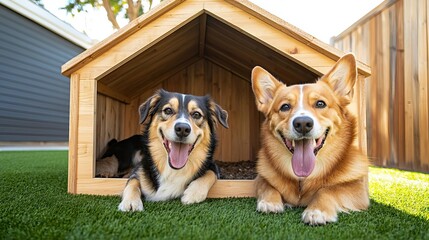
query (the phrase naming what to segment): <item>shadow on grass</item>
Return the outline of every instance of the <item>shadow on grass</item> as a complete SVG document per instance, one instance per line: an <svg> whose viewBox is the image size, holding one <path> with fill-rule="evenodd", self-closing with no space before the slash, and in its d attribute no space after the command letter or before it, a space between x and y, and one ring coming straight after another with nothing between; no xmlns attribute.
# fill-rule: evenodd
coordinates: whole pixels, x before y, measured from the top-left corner
<svg viewBox="0 0 429 240"><path fill-rule="evenodd" d="M403 211L376 201L372 200L370 208L366 211L348 214L340 214L338 223L337 224L339 227L344 226L350 229L351 232L356 231L358 228L362 238L370 238L405 239L429 239L429 232L426 230L429 229L429 221L421 217L411 215Z"/></svg>

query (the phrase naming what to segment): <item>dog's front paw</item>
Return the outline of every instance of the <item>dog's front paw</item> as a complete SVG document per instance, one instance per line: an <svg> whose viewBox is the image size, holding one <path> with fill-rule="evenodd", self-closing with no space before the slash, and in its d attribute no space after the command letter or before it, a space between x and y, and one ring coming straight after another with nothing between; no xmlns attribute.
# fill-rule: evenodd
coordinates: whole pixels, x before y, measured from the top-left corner
<svg viewBox="0 0 429 240"><path fill-rule="evenodd" d="M119 204L118 209L119 210L124 212L135 211L142 211L144 210L142 201L139 197L138 199L123 199L121 203Z"/></svg>
<svg viewBox="0 0 429 240"><path fill-rule="evenodd" d="M184 191L183 197L182 195L181 202L184 204L190 204L199 203L203 201L207 198L207 192L193 188L191 185Z"/></svg>
<svg viewBox="0 0 429 240"><path fill-rule="evenodd" d="M332 222L336 222L337 220L337 216L336 214L330 215L328 213L320 211L321 210L315 209L313 210L305 209L302 215L302 221L307 224L312 225L324 225L327 223Z"/></svg>
<svg viewBox="0 0 429 240"><path fill-rule="evenodd" d="M257 211L265 213L270 213L268 212L276 213L280 213L284 211L284 205L282 202L278 203L270 202L263 200L259 200L257 204Z"/></svg>

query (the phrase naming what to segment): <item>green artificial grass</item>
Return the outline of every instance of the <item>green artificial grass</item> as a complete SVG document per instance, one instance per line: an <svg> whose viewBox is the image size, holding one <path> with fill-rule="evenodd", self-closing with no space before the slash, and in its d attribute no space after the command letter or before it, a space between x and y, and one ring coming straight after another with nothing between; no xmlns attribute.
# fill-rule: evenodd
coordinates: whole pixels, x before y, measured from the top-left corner
<svg viewBox="0 0 429 240"><path fill-rule="evenodd" d="M371 205L368 211L340 215L337 223L316 227L308 226L299 221L303 208L296 208L281 214L262 214L256 212L256 200L252 198L210 199L202 203L188 206L182 205L179 200L164 202L144 202L145 211L136 213L123 213L116 210L120 200L119 196L110 197L82 195L71 195L67 193L67 151L33 151L31 152L0 152L0 239L396 239L429 239L429 175L389 169L370 168L370 181Z"/></svg>

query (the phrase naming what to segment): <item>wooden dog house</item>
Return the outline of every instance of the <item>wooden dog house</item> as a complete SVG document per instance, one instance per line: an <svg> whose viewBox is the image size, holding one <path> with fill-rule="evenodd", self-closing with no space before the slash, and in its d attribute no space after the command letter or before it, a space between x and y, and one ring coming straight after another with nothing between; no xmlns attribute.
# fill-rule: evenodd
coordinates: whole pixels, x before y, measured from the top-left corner
<svg viewBox="0 0 429 240"><path fill-rule="evenodd" d="M216 151L215 159L229 162L247 160L255 160L259 145L259 130L262 119L256 108L250 82L250 71L256 65L260 65L288 84L311 82L328 71L343 53L320 41L247 1L225 0L165 0L161 5L135 20L108 38L63 65L62 70L63 74L70 77L70 123L68 192L73 193L96 194L120 194L127 179L94 178L95 161L111 138L123 139L140 132L137 107L159 88L198 95L210 94L229 114L229 129L218 128L219 145ZM369 67L359 62L358 66L359 80L356 86L354 102L351 106L359 117L359 146L366 151L364 80L370 73ZM253 180L219 180L210 191L209 197L254 196Z"/></svg>

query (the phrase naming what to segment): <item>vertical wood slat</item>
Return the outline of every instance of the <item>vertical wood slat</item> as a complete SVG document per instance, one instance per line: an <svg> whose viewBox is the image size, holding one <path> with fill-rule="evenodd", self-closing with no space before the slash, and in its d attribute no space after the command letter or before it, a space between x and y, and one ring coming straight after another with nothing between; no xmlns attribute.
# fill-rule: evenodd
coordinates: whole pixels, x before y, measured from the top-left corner
<svg viewBox="0 0 429 240"><path fill-rule="evenodd" d="M69 127L69 136L68 169L68 193L77 193L77 166L78 156L77 152L78 140L79 103L79 82L80 78L79 74L76 73L71 75L70 82L70 104Z"/></svg>
<svg viewBox="0 0 429 240"><path fill-rule="evenodd" d="M383 77L381 82L382 86L387 91L379 91L379 94L381 94L381 109L382 116L379 120L382 137L381 142L384 143L380 145L382 150L381 155L381 160L383 165L387 165L389 159L391 159L389 146L391 135L389 131L390 121L390 112L391 112L389 103L391 90L391 74L389 70L390 62L390 50L392 46L390 40L390 34L392 33L390 27L389 8L381 14L381 24L382 32L381 39L384 44L380 45L382 46L382 64L380 64L382 68L381 70L383 73Z"/></svg>
<svg viewBox="0 0 429 240"><path fill-rule="evenodd" d="M355 96L357 104L356 109L357 107L358 127L358 133L359 139L358 137L359 148L366 156L367 154L367 135L366 104L366 98L365 100L366 90L365 92L366 87L365 86L367 83L365 79L362 75L358 75L358 77L355 89L356 89L356 96Z"/></svg>
<svg viewBox="0 0 429 240"><path fill-rule="evenodd" d="M428 96L428 50L427 13L428 15L427 6L427 0L418 0L418 17L417 21L418 43L418 89L419 117L418 121L419 137L419 151L420 161L415 161L414 164L419 166L422 170L427 170L429 166L428 161L429 149L427 145L429 142L429 124L428 120L429 116L428 105L429 105Z"/></svg>
<svg viewBox="0 0 429 240"><path fill-rule="evenodd" d="M384 72L382 68L383 58L383 54L382 47L380 47L383 42L382 36L382 32L381 15L375 19L376 21L376 52L377 50L376 60L377 64L375 65L376 71L378 77L376 83L376 89L381 89L384 87L383 78ZM376 128L375 128L377 136L377 147L378 151L377 152L376 159L379 165L383 164L383 155L384 144L383 139L385 136L383 129L384 123L376 118ZM379 91L375 91L375 98L377 102L377 110L376 112L378 117L382 116L383 110L383 96L382 98L383 93ZM383 117L380 118L383 119Z"/></svg>
<svg viewBox="0 0 429 240"><path fill-rule="evenodd" d="M427 71L428 75L429 75L429 22L428 24L429 18L429 0L426 0L426 37L427 49L428 49L426 58L428 63L427 66ZM429 172L429 159L427 156L424 164L424 168L425 172ZM429 104L429 80L428 81L426 87L426 93L428 97L428 106ZM429 139L428 141L428 146L429 144ZM429 119L429 113L427 116L428 116ZM429 106L428 107L429 109Z"/></svg>
<svg viewBox="0 0 429 240"><path fill-rule="evenodd" d="M215 99L221 100L222 98L222 103L218 102L224 109L228 111L229 115L229 123L230 129L233 129L233 126L235 126L234 117L234 113L232 110L232 105L230 91L227 91L227 86L231 86L231 81L232 81L230 72L221 71L220 67L216 65L213 65L212 70L213 78L217 83L220 89L218 97ZM217 159L223 159L223 156L231 156L232 148L231 144L223 144L221 143L231 142L232 136L228 134L227 130L223 129L220 129L219 134L219 138L221 142L219 149L217 151Z"/></svg>
<svg viewBox="0 0 429 240"><path fill-rule="evenodd" d="M104 132L105 124L105 120L104 122L105 117L104 110L105 108L106 96L105 96L101 94L97 94L97 103L96 116L97 120L96 129L97 136L96 141L97 139L96 152L96 158L99 159L102 155L104 153L105 149L104 149L107 144L108 139L106 139Z"/></svg>
<svg viewBox="0 0 429 240"><path fill-rule="evenodd" d="M389 38L389 61L387 67L389 70L389 78L388 80L390 84L388 96L388 106L390 111L388 111L388 116L389 122L388 126L389 138L388 140L389 144L387 145L389 157L387 159L387 165L397 165L396 145L395 138L394 111L392 111L395 107L395 91L397 86L395 81L396 75L396 63L395 63L397 55L397 37L398 33L397 31L396 16L397 16L396 12L397 10L396 5L392 5L388 10L389 16L388 22L385 24L389 24L390 31Z"/></svg>
<svg viewBox="0 0 429 240"><path fill-rule="evenodd" d="M96 113L96 122L97 120L96 129L96 158L99 159L104 152L108 142L114 138L119 141L132 135L125 131L126 127L132 127L126 123L128 122L124 119L132 119L137 122L139 120L134 116L129 116L127 111L126 111L128 103L126 104L110 97L105 96L102 94L97 94ZM133 105L131 103L129 105ZM134 132L136 132L134 128Z"/></svg>
<svg viewBox="0 0 429 240"><path fill-rule="evenodd" d="M371 76L369 82L368 100L369 118L368 122L369 122L368 128L370 137L368 139L368 146L369 156L373 164L378 164L375 157L377 156L378 142L377 125L377 121L375 117L377 113L377 103L375 102L377 91L377 87L378 71L372 70ZM370 65L374 66L377 61L377 54L374 54L377 52L376 43L376 34L374 34L376 31L376 22L374 18L369 21L369 26L371 34L370 37L369 49L370 55Z"/></svg>
<svg viewBox="0 0 429 240"><path fill-rule="evenodd" d="M393 107L394 115L393 122L394 126L394 130L395 152L396 159L390 161L396 164L391 166L396 166L400 168L405 168L405 162L404 164L405 154L405 130L404 115L405 117L404 108L405 104L404 87L405 82L404 69L404 22L403 1L401 0L395 5L396 9L396 16L395 23L397 28L396 41L396 58L394 63L395 71L395 90L393 100L394 98L394 109Z"/></svg>
<svg viewBox="0 0 429 240"><path fill-rule="evenodd" d="M404 1L404 23L404 62L407 63L404 67L405 81L404 87L405 107L405 145L405 166L408 168L413 168L413 162L415 158L415 137L414 139L415 126L414 122L415 120L414 111L414 107L416 103L414 100L414 81L415 83L414 66L415 63L414 58L414 41L416 33L416 22L413 17L416 13L415 1Z"/></svg>

